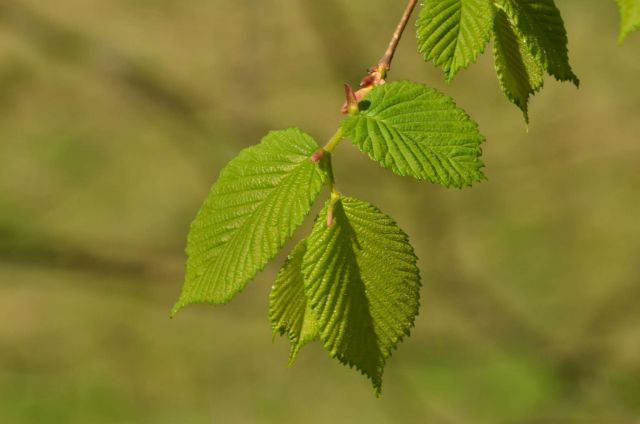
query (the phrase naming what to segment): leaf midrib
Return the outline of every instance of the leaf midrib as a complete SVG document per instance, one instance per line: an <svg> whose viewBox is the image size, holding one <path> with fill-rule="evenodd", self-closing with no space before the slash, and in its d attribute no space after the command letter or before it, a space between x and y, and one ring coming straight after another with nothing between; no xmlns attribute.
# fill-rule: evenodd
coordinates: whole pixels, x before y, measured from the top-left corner
<svg viewBox="0 0 640 424"><path fill-rule="evenodd" d="M265 206L275 195L281 189L285 186L285 182L289 181L297 172L300 169L307 163L308 158L304 157L278 184L276 184L268 195L264 198L263 198L258 207L248 214L241 224L236 228L234 233L226 242L216 245L215 248L219 251L236 242L237 238L246 230L247 223L254 217L262 213ZM203 266L205 269L213 266L225 252L215 254L215 257L211 258L209 267ZM197 276L195 284L199 284L201 279L206 273L206 271ZM206 254L203 251L201 255Z"/></svg>

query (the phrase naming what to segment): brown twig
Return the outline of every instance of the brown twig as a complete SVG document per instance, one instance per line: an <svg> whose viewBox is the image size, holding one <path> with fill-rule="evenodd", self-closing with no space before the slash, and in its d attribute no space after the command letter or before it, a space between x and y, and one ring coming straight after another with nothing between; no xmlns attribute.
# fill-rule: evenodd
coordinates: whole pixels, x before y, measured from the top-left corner
<svg viewBox="0 0 640 424"><path fill-rule="evenodd" d="M401 19L394 33L387 49L378 63L378 67L386 71L390 70L391 63L400 40L408 22L417 4L418 0L409 0Z"/></svg>
<svg viewBox="0 0 640 424"><path fill-rule="evenodd" d="M384 54L377 64L368 69L368 73L361 81L359 85L359 90L355 92L355 99L356 103L360 100L374 87L384 83L396 50L403 33L414 10L418 0L409 0L401 18L393 34L390 42ZM353 99L350 99L347 91L347 97L340 111L344 114L348 114L348 106ZM345 85L347 90L351 90L351 86Z"/></svg>

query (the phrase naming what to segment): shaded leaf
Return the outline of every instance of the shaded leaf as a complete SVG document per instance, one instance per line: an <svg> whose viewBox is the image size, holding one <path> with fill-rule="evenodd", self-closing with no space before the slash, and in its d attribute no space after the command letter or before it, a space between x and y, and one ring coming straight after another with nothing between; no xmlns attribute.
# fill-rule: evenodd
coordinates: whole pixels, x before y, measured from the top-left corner
<svg viewBox="0 0 640 424"><path fill-rule="evenodd" d="M524 41L517 33L504 12L498 11L495 18L494 27L494 62L497 75L502 89L508 99L522 110L525 119L528 123L528 101L531 95L539 91L543 84L543 70L541 66L526 46Z"/></svg>
<svg viewBox="0 0 640 424"><path fill-rule="evenodd" d="M543 69L560 81L572 81L577 87L580 81L573 72L569 63L568 52L568 40L566 30L560 13L553 0L497 0L497 4L506 14L515 27L520 38Z"/></svg>
<svg viewBox="0 0 640 424"><path fill-rule="evenodd" d="M302 272L302 262L307 249L307 243L304 239L294 249L277 275L270 294L269 315L273 330L282 334L287 334L291 344L291 350L289 362L293 363L300 348L315 338L318 332L316 322L304 291L304 280Z"/></svg>
<svg viewBox="0 0 640 424"><path fill-rule="evenodd" d="M336 357L343 363L357 368L371 380L378 395L381 389L383 369L393 350L404 336L408 335L419 309L420 278L415 255L406 235L393 220L368 203L344 196L333 204L330 200L320 214L308 239L308 247L303 262L305 289L318 323L320 338L332 357ZM330 208L333 208L333 224L328 226L325 218Z"/></svg>

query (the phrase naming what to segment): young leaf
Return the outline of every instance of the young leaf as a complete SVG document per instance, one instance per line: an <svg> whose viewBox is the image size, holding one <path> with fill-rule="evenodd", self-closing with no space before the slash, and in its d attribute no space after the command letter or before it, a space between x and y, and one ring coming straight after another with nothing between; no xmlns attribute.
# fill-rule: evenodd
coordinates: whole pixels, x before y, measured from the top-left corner
<svg viewBox="0 0 640 424"><path fill-rule="evenodd" d="M194 303L222 304L228 302L278 251L304 219L323 184L325 175L316 162L311 161L310 156L319 148L311 137L297 129L270 132L258 145L245 149L223 169L191 226L187 246L188 259L185 280L180 298L173 309L173 314L186 305Z"/></svg>
<svg viewBox="0 0 640 424"><path fill-rule="evenodd" d="M540 65L551 75L560 81L572 81L577 87L580 81L573 72L569 63L567 46L568 40L562 17L553 0L497 0L497 4L506 14L517 30L525 45Z"/></svg>
<svg viewBox="0 0 640 424"><path fill-rule="evenodd" d="M307 249L307 241L303 239L294 249L279 272L277 276L270 295L269 315L274 333L287 334L291 343L291 349L289 363L293 363L300 348L315 338L318 333L316 321L304 291L304 281L302 273L302 262Z"/></svg>
<svg viewBox="0 0 640 424"><path fill-rule="evenodd" d="M496 72L503 91L509 100L522 110L526 122L528 123L528 101L530 96L540 90L543 84L543 69L527 48L524 40L520 38L504 12L498 11L495 18L494 27L494 60Z"/></svg>
<svg viewBox="0 0 640 424"><path fill-rule="evenodd" d="M419 308L420 277L415 255L406 235L392 219L370 204L354 199L344 197L334 203L329 201L319 216L308 239L308 248L303 260L303 272L305 279L305 290L318 323L320 337L326 349L344 364L356 367L371 380L376 391L380 393L384 366L392 351L412 327ZM333 223L328 227L326 218L329 208L333 208Z"/></svg>
<svg viewBox="0 0 640 424"><path fill-rule="evenodd" d="M344 132L359 148L382 166L401 176L411 176L448 186L461 187L483 179L480 144L484 141L484 137L478 132L477 124L461 109L457 107L451 98L433 89L421 84L404 81L389 83L376 87L364 97L360 104L362 110L359 114L345 118L341 123Z"/></svg>
<svg viewBox="0 0 640 424"><path fill-rule="evenodd" d="M493 8L490 0L427 0L424 4L417 22L418 51L423 54L426 61L433 61L435 65L443 68L446 80L450 82L458 71L476 60L477 56L482 53L490 38L492 26Z"/></svg>
<svg viewBox="0 0 640 424"><path fill-rule="evenodd" d="M619 35L618 40L621 44L629 34L634 31L640 30L640 0L616 0L620 10L621 22L620 32Z"/></svg>

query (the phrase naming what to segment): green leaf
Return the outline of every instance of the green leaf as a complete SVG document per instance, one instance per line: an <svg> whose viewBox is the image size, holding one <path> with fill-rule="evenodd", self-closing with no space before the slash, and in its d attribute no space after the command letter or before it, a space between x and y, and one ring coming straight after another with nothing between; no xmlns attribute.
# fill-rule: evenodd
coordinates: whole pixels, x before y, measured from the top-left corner
<svg viewBox="0 0 640 424"><path fill-rule="evenodd" d="M458 71L476 60L477 56L482 53L491 36L493 13L493 8L490 0L427 0L424 4L417 22L418 51L423 54L426 61L433 61L434 65L443 67L446 79L449 83Z"/></svg>
<svg viewBox="0 0 640 424"><path fill-rule="evenodd" d="M497 0L497 4L507 15L522 39L524 44L543 69L560 81L570 81L579 87L579 80L573 72L569 63L567 46L568 42L566 30L560 13L553 0Z"/></svg>
<svg viewBox="0 0 640 424"><path fill-rule="evenodd" d="M173 314L186 305L196 303L222 304L227 302L253 278L279 250L302 222L323 185L326 176L317 163L311 161L310 156L319 148L311 137L297 129L270 132L258 145L245 149L223 169L191 226L187 246L188 259L185 280L181 295L173 310Z"/></svg>
<svg viewBox="0 0 640 424"><path fill-rule="evenodd" d="M498 11L495 18L494 27L494 60L496 72L502 89L508 99L522 110L526 122L528 122L528 101L531 95L539 91L543 84L543 69L527 48L524 41L517 33L504 12Z"/></svg>
<svg viewBox="0 0 640 424"><path fill-rule="evenodd" d="M618 40L621 44L627 36L634 31L640 30L640 0L616 0L620 10L621 22L620 32L619 35Z"/></svg>
<svg viewBox="0 0 640 424"><path fill-rule="evenodd" d="M303 258L307 250L307 241L303 239L294 249L279 272L277 276L270 295L269 315L274 333L287 334L291 343L291 349L289 363L293 363L300 349L307 343L311 341L317 336L318 332L316 321L304 291L304 280L302 272L302 266Z"/></svg>
<svg viewBox="0 0 640 424"><path fill-rule="evenodd" d="M359 148L382 166L401 176L411 176L447 186L461 187L483 179L480 144L484 141L484 137L478 132L477 124L461 109L457 107L451 98L433 89L421 84L403 81L389 83L376 87L364 97L360 103L361 113L347 117L341 123L344 132Z"/></svg>
<svg viewBox="0 0 640 424"><path fill-rule="evenodd" d="M406 235L392 219L370 204L352 198L344 197L336 201L329 201L320 214L308 239L308 247L303 262L306 293L318 322L320 338L332 357L336 357L344 364L354 366L371 379L376 392L380 393L384 366L392 351L413 326L419 307L420 278L415 255ZM329 227L325 218L332 207L333 212L333 223Z"/></svg>

